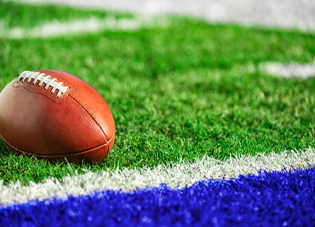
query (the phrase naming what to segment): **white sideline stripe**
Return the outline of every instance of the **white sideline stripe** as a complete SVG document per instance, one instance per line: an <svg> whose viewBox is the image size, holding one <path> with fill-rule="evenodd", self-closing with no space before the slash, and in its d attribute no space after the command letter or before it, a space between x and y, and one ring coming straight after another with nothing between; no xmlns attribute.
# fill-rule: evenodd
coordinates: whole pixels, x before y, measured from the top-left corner
<svg viewBox="0 0 315 227"><path fill-rule="evenodd" d="M62 23L57 21L50 22L43 25L34 27L30 29L25 29L17 27L10 29L4 27L4 21L0 21L0 37L10 38L17 39L25 38L48 37L56 37L69 34L74 34L90 32L96 32L102 30L135 30L147 26L167 26L167 19L166 17L142 16L138 16L130 20L126 18L118 19L110 17L103 19L98 19L93 17L88 19L82 20L84 19L67 22Z"/></svg>
<svg viewBox="0 0 315 227"><path fill-rule="evenodd" d="M314 77L315 75L315 64L291 64L271 63L267 63L263 64L260 64L259 69L273 75L286 78L292 78L297 77L306 79L310 77Z"/></svg>
<svg viewBox="0 0 315 227"><path fill-rule="evenodd" d="M11 204L15 202L23 203L33 199L37 199L41 200L55 196L61 198L67 198L66 195L81 195L90 193L96 190L104 190L108 189L130 191L134 190L136 187L141 188L148 186L157 186L162 183L166 183L168 186L175 187L179 185L180 188L186 185L190 185L198 181L213 178L221 178L225 174L227 179L250 173L257 174L256 169L281 171L284 166L290 168L290 166L297 167L304 169L310 166L306 163L315 164L315 148L310 148L299 151L295 150L285 151L280 154L272 153L268 155L260 154L253 156L244 156L230 157L227 161L222 161L207 157L202 158L188 164L183 162L169 165L160 165L152 169L145 168L141 169L128 169L112 171L102 171L95 173L88 171L82 175L67 176L60 180L53 178L47 179L37 184L31 181L29 186L24 186L19 182L4 185L3 180L0 180L0 204Z"/></svg>

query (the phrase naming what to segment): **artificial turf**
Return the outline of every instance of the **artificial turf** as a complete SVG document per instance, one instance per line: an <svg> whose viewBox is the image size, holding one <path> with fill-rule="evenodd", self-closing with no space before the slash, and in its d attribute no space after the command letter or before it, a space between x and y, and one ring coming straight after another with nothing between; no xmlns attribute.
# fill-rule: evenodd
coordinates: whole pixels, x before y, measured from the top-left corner
<svg viewBox="0 0 315 227"><path fill-rule="evenodd" d="M66 199L52 198L41 200L32 200L24 204L10 204L0 208L0 225L5 226L102 226L149 226L191 226L195 227L204 226L308 226L314 226L315 217L314 213L315 209L314 195L315 175L313 165L311 169L304 170L284 169L280 172L274 171L259 171L257 176L253 174L241 175L237 179L223 180L213 179L197 182L191 186L178 190L163 184L158 187L150 188L128 192L110 190L100 191L85 195L77 196L69 195Z"/></svg>
<svg viewBox="0 0 315 227"><path fill-rule="evenodd" d="M212 24L201 20L183 17L169 16L167 26L144 27L129 31L118 31L106 30L91 34L85 33L52 38L26 38L20 39L0 38L0 89L24 70L47 69L55 69L68 72L83 79L99 91L111 108L116 123L116 143L108 156L99 166L89 166L84 164L80 166L50 163L32 158L17 156L6 148L3 142L0 143L0 178L6 183L19 180L26 184L31 180L37 182L51 176L59 178L77 171L124 168L152 167L157 165L209 156L219 159L225 159L236 154L279 153L286 149L301 149L314 146L315 120L314 112L315 102L315 79L284 79L269 75L259 69L259 64L267 62L298 63L313 63L315 54L315 34L307 32L247 27L232 25ZM62 22L93 17L100 18L109 16L118 18L134 18L131 14L72 8L63 6L38 5L4 2L0 2L0 21L6 30L18 27L30 28L51 21L58 21Z"/></svg>

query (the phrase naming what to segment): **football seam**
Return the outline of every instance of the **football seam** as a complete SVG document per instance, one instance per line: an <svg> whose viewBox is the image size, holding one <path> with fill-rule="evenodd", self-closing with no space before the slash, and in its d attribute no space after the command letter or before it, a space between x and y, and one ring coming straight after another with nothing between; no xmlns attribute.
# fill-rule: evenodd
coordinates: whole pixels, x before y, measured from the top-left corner
<svg viewBox="0 0 315 227"><path fill-rule="evenodd" d="M45 94L44 94L40 92L33 91L24 86L17 85L18 83L18 81L14 81L16 82L12 83L12 87L15 89L20 88L26 89L28 92L44 96L50 100L51 101L57 104L61 104L66 102L65 101L63 97L62 96L63 100L64 101L58 102L54 100L50 97Z"/></svg>
<svg viewBox="0 0 315 227"><path fill-rule="evenodd" d="M89 112L83 107L79 101L78 101L73 97L69 94L66 93L67 96L69 97L83 109L91 118L94 122L99 128L103 134L105 138L107 144L109 139L110 140L113 138L108 139L107 136L107 135L104 131L101 126Z"/></svg>
<svg viewBox="0 0 315 227"><path fill-rule="evenodd" d="M56 155L44 155L35 153L31 153L20 149L14 146L5 139L4 139L2 135L0 135L3 141L4 141L10 146L16 150L14 151L17 151L26 155L30 156L34 156L42 158L59 158L72 156L76 156L91 152L100 148L104 146L108 146L107 149L106 156L107 156L109 152L109 148L108 144L113 138L113 137L105 143L101 145L91 148L87 150L81 151L76 153L72 153Z"/></svg>
<svg viewBox="0 0 315 227"><path fill-rule="evenodd" d="M45 72L41 72L44 71L49 71L49 72L57 74L64 82L66 82L71 85L74 89L74 90L75 91L71 90L71 86L68 90L67 93L71 92L73 93L77 93L77 91L76 87L61 75L59 74L61 73L54 71L56 70L48 70L42 69L40 70L35 70L32 72L36 72L45 73L43 74L48 75L52 77L54 77L50 75Z"/></svg>

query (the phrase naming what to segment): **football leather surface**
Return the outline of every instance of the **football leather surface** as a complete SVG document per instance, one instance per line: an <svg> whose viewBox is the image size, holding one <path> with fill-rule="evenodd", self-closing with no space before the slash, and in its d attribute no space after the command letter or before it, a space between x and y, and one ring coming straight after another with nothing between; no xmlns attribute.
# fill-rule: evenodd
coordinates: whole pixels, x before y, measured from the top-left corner
<svg viewBox="0 0 315 227"><path fill-rule="evenodd" d="M84 159L84 163L95 164L100 163L109 153L114 143L115 137L115 126L113 117L109 107L104 99L92 86L75 76L68 73L55 70L37 70L35 71L25 71L7 85L0 93L0 133L1 137L5 143L12 151L30 156L34 156L52 161L66 161L77 164L81 164Z"/></svg>

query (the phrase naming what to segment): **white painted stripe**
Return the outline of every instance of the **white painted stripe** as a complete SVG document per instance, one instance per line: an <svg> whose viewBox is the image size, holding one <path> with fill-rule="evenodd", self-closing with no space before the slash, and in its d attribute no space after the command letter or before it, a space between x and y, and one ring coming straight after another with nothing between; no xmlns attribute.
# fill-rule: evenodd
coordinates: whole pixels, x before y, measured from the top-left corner
<svg viewBox="0 0 315 227"><path fill-rule="evenodd" d="M264 64L260 64L259 69L273 75L280 77L288 78L292 78L297 77L306 79L310 77L314 77L315 75L315 64L291 64L271 63L266 63Z"/></svg>
<svg viewBox="0 0 315 227"><path fill-rule="evenodd" d="M264 170L268 169L280 171L284 166L290 168L290 166L303 168L308 168L308 163L315 164L315 148L309 148L302 151L285 151L279 154L274 153L267 155L261 153L255 156L243 156L231 157L225 161L220 161L212 158L206 157L188 164L183 162L169 165L160 165L152 169L131 169L117 170L113 172L109 171L102 171L95 173L88 171L82 175L67 176L60 180L53 178L44 180L43 182L37 184L32 182L27 186L23 186L20 182L4 185L3 180L0 180L0 204L14 203L14 201L23 202L33 199L40 199L40 200L54 196L65 198L67 194L75 195L86 194L96 190L115 189L113 190L121 189L128 191L138 188L143 188L146 186L157 186L162 183L166 183L168 186L175 187L178 185L182 187L207 178L221 178L224 174L228 178L251 173L257 174L256 168Z"/></svg>
<svg viewBox="0 0 315 227"><path fill-rule="evenodd" d="M23 38L48 37L56 37L71 34L86 33L90 33L97 32L101 30L134 30L138 29L142 27L160 26L167 26L168 22L168 17L163 17L145 16L141 15L143 16L138 16L132 19L123 18L121 19L117 19L113 17L102 19L93 18L77 20L73 21L65 22L54 21L40 26L34 27L30 29L26 29L18 27L12 28L5 28L4 21L0 21L0 37L20 39Z"/></svg>
<svg viewBox="0 0 315 227"><path fill-rule="evenodd" d="M236 0L152 0L92 0L19 0L17 1L63 4L75 6L107 9L128 11L140 13L161 14L168 13L186 15L205 19L210 21L221 22L239 23L249 25L259 25L292 28L296 28L315 31L315 0L309 0Z"/></svg>

